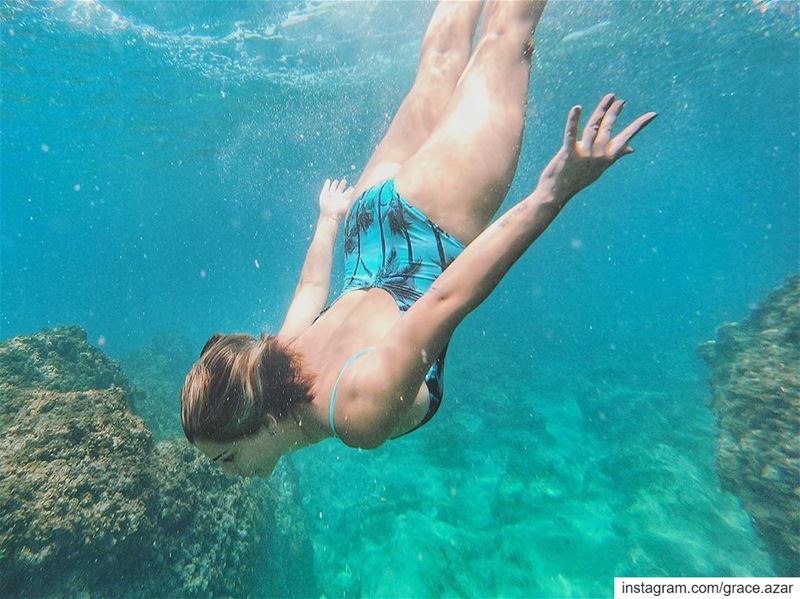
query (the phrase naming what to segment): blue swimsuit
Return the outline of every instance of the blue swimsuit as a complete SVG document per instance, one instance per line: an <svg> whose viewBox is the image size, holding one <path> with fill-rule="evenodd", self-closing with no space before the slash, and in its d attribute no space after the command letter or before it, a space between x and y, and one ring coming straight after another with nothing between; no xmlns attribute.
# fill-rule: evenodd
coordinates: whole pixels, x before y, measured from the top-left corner
<svg viewBox="0 0 800 599"><path fill-rule="evenodd" d="M403 315L430 287L434 281L465 248L464 244L431 221L427 216L397 193L392 179L366 189L354 203L345 221L345 265L344 270L345 282L340 296L355 289L380 288L391 294ZM442 400L444 364L447 348L446 344L425 377L430 396L428 412L415 430L430 420L436 412ZM333 417L337 385L346 368L360 356L375 348L365 348L347 360L341 371L334 387L330 405L330 424L333 435L337 436Z"/></svg>

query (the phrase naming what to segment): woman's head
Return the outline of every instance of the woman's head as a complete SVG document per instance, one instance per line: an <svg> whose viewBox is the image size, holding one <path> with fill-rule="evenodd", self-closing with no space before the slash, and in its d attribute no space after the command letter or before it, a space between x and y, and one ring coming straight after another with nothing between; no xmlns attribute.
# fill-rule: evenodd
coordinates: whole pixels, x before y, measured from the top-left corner
<svg viewBox="0 0 800 599"><path fill-rule="evenodd" d="M300 370L299 357L271 336L262 335L258 338L241 334L227 335L215 334L205 343L199 359L189 371L181 391L181 420L187 439L194 444L198 440L228 442L256 434L270 416L279 422L285 420L290 414L294 406L311 401L311 385Z"/></svg>

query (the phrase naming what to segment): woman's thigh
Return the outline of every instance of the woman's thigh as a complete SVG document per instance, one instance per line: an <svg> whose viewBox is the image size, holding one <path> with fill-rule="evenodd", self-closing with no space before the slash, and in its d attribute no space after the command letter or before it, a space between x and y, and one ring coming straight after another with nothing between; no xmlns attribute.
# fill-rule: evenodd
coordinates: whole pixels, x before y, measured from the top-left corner
<svg viewBox="0 0 800 599"><path fill-rule="evenodd" d="M399 193L425 213L436 223L466 244L476 237L488 224L505 197L513 179L520 151L528 90L532 49L532 31L541 13L542 4L533 3L498 3L497 14L494 23L489 23L437 128L415 155L400 168L396 175L396 186ZM520 7L527 7L529 12L520 11Z"/></svg>
<svg viewBox="0 0 800 599"><path fill-rule="evenodd" d="M415 81L399 108L386 134L372 155L356 185L357 193L394 176L401 166L416 153L439 123L469 59L474 31L482 8L482 2L443 1L438 4L427 29L422 44L418 69Z"/></svg>

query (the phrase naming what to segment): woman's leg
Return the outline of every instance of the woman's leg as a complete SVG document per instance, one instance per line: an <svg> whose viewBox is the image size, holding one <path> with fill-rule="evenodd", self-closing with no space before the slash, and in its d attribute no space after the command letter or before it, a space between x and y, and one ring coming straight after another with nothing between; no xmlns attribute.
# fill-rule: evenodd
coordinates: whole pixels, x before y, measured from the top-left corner
<svg viewBox="0 0 800 599"><path fill-rule="evenodd" d="M421 46L419 67L414 84L398 110L390 127L366 166L356 186L358 193L371 186L392 177L404 162L408 160L420 147L438 124L469 59L473 36L482 6L482 1L440 0L432 16Z"/></svg>
<svg viewBox="0 0 800 599"><path fill-rule="evenodd" d="M486 227L504 199L515 173L521 145L533 47L532 36L545 4L545 0L509 1L490 0L485 7L481 37L438 126L416 154L403 165L395 177L397 190L439 225L465 243L469 243Z"/></svg>

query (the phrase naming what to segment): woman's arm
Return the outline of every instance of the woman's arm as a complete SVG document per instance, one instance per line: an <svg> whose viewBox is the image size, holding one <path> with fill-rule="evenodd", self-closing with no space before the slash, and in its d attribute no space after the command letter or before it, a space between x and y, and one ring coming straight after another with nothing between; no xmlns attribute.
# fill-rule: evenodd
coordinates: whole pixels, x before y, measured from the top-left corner
<svg viewBox="0 0 800 599"><path fill-rule="evenodd" d="M570 111L561 148L544 170L534 192L502 216L477 237L437 279L431 288L388 333L375 351L362 359L364 364L351 377L352 409L348 442L365 447L377 447L387 438L397 418L409 408L432 362L439 354L457 325L489 295L512 265L554 219L572 197L595 180L620 157L634 151L626 144L655 117L655 113L646 113L611 140L611 130L624 102L614 102L614 95L608 95L600 103L588 121L581 140L576 141L580 106Z"/></svg>
<svg viewBox="0 0 800 599"><path fill-rule="evenodd" d="M581 141L577 141L577 130L581 107L577 106L570 111L565 129L563 145L544 170L533 193L507 212L476 238L435 282L431 289L445 301L453 304L454 317L459 321L486 299L514 263L550 224L574 195L595 181L606 169L623 156L634 151L627 144L637 133L655 118L655 112L642 115L612 140L611 130L624 105L624 101L614 101L614 96L610 94L603 98L587 123Z"/></svg>
<svg viewBox="0 0 800 599"><path fill-rule="evenodd" d="M333 250L338 229L339 221L332 218L320 216L311 244L308 250L298 283L296 287L292 301L278 335L280 337L295 337L302 333L313 321L325 305L329 292Z"/></svg>
<svg viewBox="0 0 800 599"><path fill-rule="evenodd" d="M305 259L290 307L278 335L282 337L295 337L303 332L312 323L324 306L329 295L334 245L340 223L352 203L352 188L347 188L346 181L326 180L320 195L320 215L316 226L315 233Z"/></svg>

